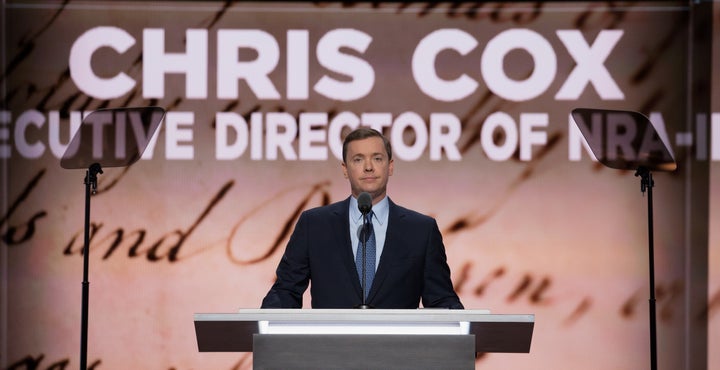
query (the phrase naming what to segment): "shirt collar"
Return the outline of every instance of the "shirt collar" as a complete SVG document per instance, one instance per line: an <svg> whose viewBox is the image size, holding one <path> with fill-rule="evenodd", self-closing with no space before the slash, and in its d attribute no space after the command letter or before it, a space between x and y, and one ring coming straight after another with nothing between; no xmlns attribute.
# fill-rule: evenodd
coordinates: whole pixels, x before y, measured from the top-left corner
<svg viewBox="0 0 720 370"><path fill-rule="evenodd" d="M376 220L380 225L384 225L388 218L389 210L389 201L387 195L380 201L376 204L372 206L372 211ZM362 214L359 210L357 200L354 196L350 196L350 202L349 207L350 217L356 224L362 222Z"/></svg>

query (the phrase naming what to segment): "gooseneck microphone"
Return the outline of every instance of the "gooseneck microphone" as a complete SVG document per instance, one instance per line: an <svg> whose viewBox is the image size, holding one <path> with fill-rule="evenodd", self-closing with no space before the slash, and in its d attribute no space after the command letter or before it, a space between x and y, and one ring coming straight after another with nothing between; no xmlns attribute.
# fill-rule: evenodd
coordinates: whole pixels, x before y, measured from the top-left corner
<svg viewBox="0 0 720 370"><path fill-rule="evenodd" d="M368 225L367 226L366 215L372 210L372 198L370 194L366 192L362 192L357 198L359 211L362 213L363 227L360 240L362 245L362 280L361 278L362 286L362 304L356 308L366 309L371 307L366 302L366 294L365 296L366 288L366 245L369 234Z"/></svg>
<svg viewBox="0 0 720 370"><path fill-rule="evenodd" d="M367 213L369 213L372 208L372 199L370 194L366 192L362 192L364 193L359 194L358 199L357 197L359 211L361 212L364 217Z"/></svg>

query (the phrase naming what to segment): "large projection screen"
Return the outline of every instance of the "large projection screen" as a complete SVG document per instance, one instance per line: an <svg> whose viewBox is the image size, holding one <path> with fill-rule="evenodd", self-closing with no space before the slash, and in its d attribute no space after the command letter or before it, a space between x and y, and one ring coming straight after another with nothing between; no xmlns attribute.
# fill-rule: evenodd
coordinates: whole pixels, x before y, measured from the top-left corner
<svg viewBox="0 0 720 370"><path fill-rule="evenodd" d="M487 309L499 314L535 314L536 322L530 354L487 354L477 357L478 369L637 369L650 367L647 199L633 170L610 169L594 161L569 112L578 107L638 111L647 116L668 141L679 166L675 172L654 172L654 236L659 368L664 369L720 369L720 307L720 77L712 68L720 59L720 11L710 1L642 2L357 3L176 1L2 1L2 105L0 112L1 205L0 232L0 369L73 368L79 365L85 171L61 169L60 159L85 115L102 108L158 106L168 111L140 161L127 168L107 168L100 177L91 212L88 364L100 369L251 369L250 353L198 353L192 314L234 312L241 308L257 308L275 278L276 267L300 211L347 198L350 187L342 175L340 149L343 136L359 124L382 130L392 141L396 168L387 189L392 201L436 218L441 229L455 288L466 308Z"/></svg>

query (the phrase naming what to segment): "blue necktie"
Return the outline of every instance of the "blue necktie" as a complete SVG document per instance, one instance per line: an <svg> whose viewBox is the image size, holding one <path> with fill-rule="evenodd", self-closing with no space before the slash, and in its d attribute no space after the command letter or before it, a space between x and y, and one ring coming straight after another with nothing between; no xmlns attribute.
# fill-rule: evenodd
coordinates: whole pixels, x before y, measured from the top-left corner
<svg viewBox="0 0 720 370"><path fill-rule="evenodd" d="M359 243L356 255L356 266L361 285L362 287L363 275L362 267L363 263L362 250L363 241L366 242L365 276L365 290L364 295L366 299L372 284L375 272L376 248L376 242L372 222L372 217L373 213L371 210L365 217L365 221L367 225L367 229L364 228L361 230Z"/></svg>

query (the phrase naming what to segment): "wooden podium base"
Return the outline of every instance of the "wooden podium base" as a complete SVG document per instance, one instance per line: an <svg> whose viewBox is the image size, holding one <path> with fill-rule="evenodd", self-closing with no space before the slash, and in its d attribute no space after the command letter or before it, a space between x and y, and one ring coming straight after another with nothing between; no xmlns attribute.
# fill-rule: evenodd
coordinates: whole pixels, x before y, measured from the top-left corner
<svg viewBox="0 0 720 370"><path fill-rule="evenodd" d="M475 335L316 335L294 334L253 334L253 369L475 369Z"/></svg>

